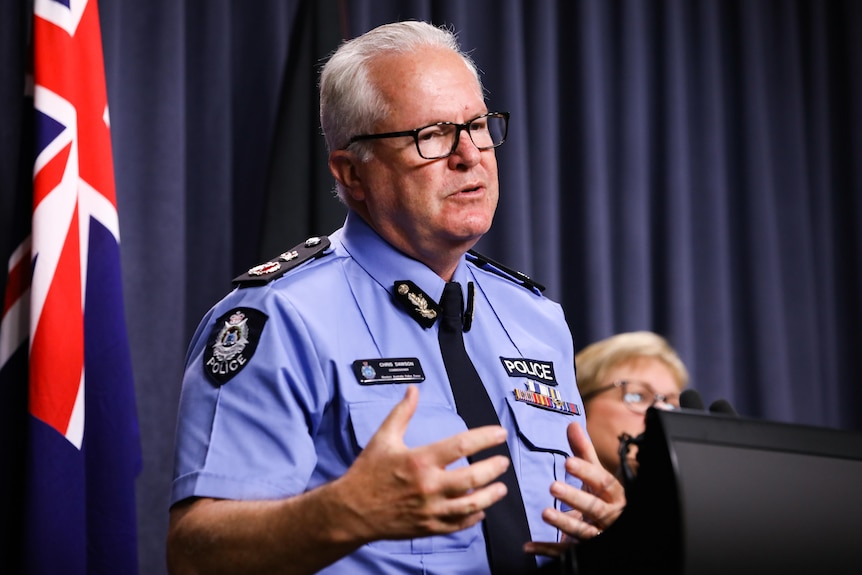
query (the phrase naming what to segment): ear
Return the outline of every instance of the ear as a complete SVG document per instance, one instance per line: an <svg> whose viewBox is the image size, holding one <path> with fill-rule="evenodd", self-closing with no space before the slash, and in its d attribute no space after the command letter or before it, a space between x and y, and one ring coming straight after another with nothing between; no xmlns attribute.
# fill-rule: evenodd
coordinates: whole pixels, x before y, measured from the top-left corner
<svg viewBox="0 0 862 575"><path fill-rule="evenodd" d="M346 150L336 150L330 154L328 163L330 171L333 176L343 187L353 200L358 201L362 201L365 195L363 182L360 174L359 165L360 161L356 154Z"/></svg>

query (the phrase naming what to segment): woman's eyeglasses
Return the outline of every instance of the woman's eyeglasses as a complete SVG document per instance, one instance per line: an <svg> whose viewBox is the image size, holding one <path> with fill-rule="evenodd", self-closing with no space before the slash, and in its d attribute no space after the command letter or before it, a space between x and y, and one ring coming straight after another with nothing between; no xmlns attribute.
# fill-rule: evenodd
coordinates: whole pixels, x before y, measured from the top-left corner
<svg viewBox="0 0 862 575"><path fill-rule="evenodd" d="M648 383L634 380L620 380L591 391L581 396L584 402L598 395L613 389L621 389L623 403L632 411L639 414L645 414L648 408L658 404L664 409L675 409L679 407L679 393L668 395L657 393Z"/></svg>

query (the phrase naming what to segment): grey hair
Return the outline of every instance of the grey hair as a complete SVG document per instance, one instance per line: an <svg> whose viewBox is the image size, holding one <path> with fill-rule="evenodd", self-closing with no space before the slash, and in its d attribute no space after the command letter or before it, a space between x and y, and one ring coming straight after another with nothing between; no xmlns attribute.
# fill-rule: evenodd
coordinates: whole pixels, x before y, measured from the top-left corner
<svg viewBox="0 0 862 575"><path fill-rule="evenodd" d="M412 52L424 47L447 49L459 54L476 79L480 90L484 93L477 67L470 56L461 49L456 36L452 30L419 21L403 21L380 26L358 37L345 42L336 50L322 69L320 81L320 122L329 152L344 148L351 137L357 134L367 133L389 113L388 105L369 78L369 67L371 61L382 55ZM365 142L354 143L362 161L368 161L371 156L371 146ZM335 187L340 198L344 201L344 191L339 183Z"/></svg>

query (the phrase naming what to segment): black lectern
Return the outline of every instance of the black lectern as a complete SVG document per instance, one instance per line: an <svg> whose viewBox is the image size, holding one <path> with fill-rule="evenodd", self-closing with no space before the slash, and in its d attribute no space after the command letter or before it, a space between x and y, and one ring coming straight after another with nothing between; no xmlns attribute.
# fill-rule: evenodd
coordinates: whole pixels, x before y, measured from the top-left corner
<svg viewBox="0 0 862 575"><path fill-rule="evenodd" d="M659 573L665 575L745 575L751 573L862 573L862 434L831 429L753 420L688 410L668 411L649 409L645 433L639 439L637 477L626 487L627 507L616 523L600 536L577 546L566 560L563 572L585 575L616 573Z"/></svg>

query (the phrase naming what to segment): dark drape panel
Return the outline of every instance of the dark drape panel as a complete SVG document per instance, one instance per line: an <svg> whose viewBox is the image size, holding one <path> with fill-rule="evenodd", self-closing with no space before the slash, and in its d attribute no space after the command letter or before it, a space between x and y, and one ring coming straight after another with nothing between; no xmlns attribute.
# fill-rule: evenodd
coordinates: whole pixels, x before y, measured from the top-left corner
<svg viewBox="0 0 862 575"><path fill-rule="evenodd" d="M246 268L272 257L310 236L327 233L343 224L347 210L335 199L334 182L327 165L327 149L319 127L318 82L320 66L347 34L345 14L341 0L319 0L302 3L289 34L290 42L284 74L274 139L270 153L265 208L262 218L259 250L254 261L244 262Z"/></svg>
<svg viewBox="0 0 862 575"><path fill-rule="evenodd" d="M3 68L0 84L0 109L3 115L0 121L0 254L8 255L26 235L28 221L21 221L19 214L31 212L30 197L27 193L31 188L34 138L28 129L33 119L31 97L25 97L25 71L27 63L23 47L30 42L30 10L25 1L4 8L0 17L0 62ZM5 535L0 541L0 568L19 565L19 551L23 544L23 529L18 521L24 509L23 491L26 487L26 477L14 471L22 469L26 466L26 438L29 433L27 413L28 390L1 378L16 379L18 374L26 372L24 354L20 352L11 357L0 378L0 455L0 531ZM0 275L0 294L5 294L6 274L6 259Z"/></svg>
<svg viewBox="0 0 862 575"><path fill-rule="evenodd" d="M862 370L855 358L860 343L862 264L862 4L851 0L578 0L367 0L149 1L118 0L101 4L120 222L125 292L144 453L144 471L138 483L141 573L162 574L175 414L186 344L199 318L228 288L232 277L263 257L338 226L344 212L332 195L316 119L316 68L343 36L355 35L386 21L413 18L454 25L484 73L490 108L512 111L510 139L500 150L501 201L493 231L477 247L484 252L535 277L566 310L577 347L620 330L651 329L668 336L692 371L693 383L709 401L724 396L745 416L862 430ZM0 158L3 230L7 229L21 157L23 68L27 33L21 3L8 1L0 10L1 105Z"/></svg>
<svg viewBox="0 0 862 575"><path fill-rule="evenodd" d="M267 172L290 36L300 1L275 0L254 2L154 0L150 2L100 2L116 171L126 298L144 456L143 472L138 482L138 502L141 574L165 573L164 551L175 420L185 350L192 332L203 313L230 288L230 279L256 260L266 198Z"/></svg>
<svg viewBox="0 0 862 575"><path fill-rule="evenodd" d="M547 294L565 305L577 347L619 331L650 329L666 335L679 350L707 402L724 396L748 416L849 428L862 427L855 382L861 374L851 351L860 340L860 199L860 83L862 11L856 2L729 0L530 2L385 2L351 1L352 34L394 19L418 18L454 26L484 72L491 107L513 112L509 141L500 150L501 204L493 231L478 246L494 257L514 265L549 286Z"/></svg>

